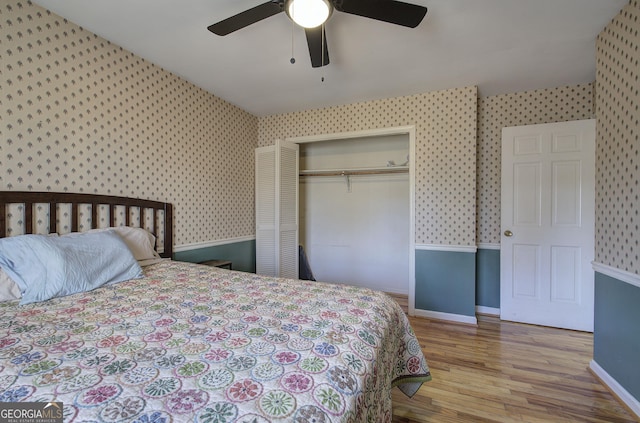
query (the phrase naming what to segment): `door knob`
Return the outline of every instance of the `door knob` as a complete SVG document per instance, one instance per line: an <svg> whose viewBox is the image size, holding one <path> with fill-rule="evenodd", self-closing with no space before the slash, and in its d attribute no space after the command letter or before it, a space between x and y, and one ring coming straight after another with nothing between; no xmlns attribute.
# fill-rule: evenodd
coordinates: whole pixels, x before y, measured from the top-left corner
<svg viewBox="0 0 640 423"><path fill-rule="evenodd" d="M510 230L506 230L504 233L504 234L506 237L510 237L513 236L513 232Z"/></svg>

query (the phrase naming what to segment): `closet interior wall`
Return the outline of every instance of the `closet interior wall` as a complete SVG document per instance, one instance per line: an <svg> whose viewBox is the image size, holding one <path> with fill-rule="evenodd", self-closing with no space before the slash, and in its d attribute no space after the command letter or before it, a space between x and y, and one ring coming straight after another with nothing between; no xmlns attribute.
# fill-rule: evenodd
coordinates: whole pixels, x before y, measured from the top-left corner
<svg viewBox="0 0 640 423"><path fill-rule="evenodd" d="M313 142L300 144L300 173L299 188L300 244L304 246L315 278L322 281L351 284L398 294L409 294L410 205L410 188L408 168L409 134L400 134Z"/></svg>

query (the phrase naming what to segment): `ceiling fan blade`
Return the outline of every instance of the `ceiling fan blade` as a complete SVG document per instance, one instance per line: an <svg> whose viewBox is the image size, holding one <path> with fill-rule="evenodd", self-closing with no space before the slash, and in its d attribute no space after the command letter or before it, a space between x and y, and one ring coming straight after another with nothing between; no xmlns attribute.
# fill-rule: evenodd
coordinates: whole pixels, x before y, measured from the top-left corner
<svg viewBox="0 0 640 423"><path fill-rule="evenodd" d="M259 5L211 25L207 29L217 35L224 36L238 30L283 11L282 6L277 2L270 1Z"/></svg>
<svg viewBox="0 0 640 423"><path fill-rule="evenodd" d="M339 0L335 2L335 8L339 11L403 26L413 28L418 26L425 16L427 12L427 8L422 6L393 0Z"/></svg>
<svg viewBox="0 0 640 423"><path fill-rule="evenodd" d="M309 51L313 68L329 65L329 59L326 36L326 29L323 36L323 31L324 25L321 25L315 28L305 29Z"/></svg>

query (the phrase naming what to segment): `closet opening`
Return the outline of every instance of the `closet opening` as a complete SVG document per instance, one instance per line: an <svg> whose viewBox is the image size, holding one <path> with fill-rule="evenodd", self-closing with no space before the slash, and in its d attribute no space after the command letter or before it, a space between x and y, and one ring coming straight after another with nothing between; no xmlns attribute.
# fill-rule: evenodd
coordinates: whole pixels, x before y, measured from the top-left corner
<svg viewBox="0 0 640 423"><path fill-rule="evenodd" d="M313 274L317 280L350 284L407 296L411 315L414 308L413 300L415 287L414 196L415 137L413 127L405 127L286 140L299 145L299 242L304 248Z"/></svg>

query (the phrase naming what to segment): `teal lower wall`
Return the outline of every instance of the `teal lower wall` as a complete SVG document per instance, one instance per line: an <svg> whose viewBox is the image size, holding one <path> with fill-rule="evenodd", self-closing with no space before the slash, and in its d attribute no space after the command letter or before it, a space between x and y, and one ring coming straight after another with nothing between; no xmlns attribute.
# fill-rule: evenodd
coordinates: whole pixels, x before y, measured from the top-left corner
<svg viewBox="0 0 640 423"><path fill-rule="evenodd" d="M416 308L421 309L470 316L475 316L475 305L496 308L500 307L500 250L478 249L477 253L420 250L416 250ZM230 260L233 264L233 269L255 273L255 240L244 241L174 253L174 259L179 261L198 262L215 259Z"/></svg>
<svg viewBox="0 0 640 423"><path fill-rule="evenodd" d="M476 305L481 306L500 309L500 250L496 249L478 249L476 256Z"/></svg>
<svg viewBox="0 0 640 423"><path fill-rule="evenodd" d="M255 259L255 240L244 241L221 245L207 247L186 251L178 252L174 253L174 260L190 262L198 262L216 259L225 260L230 260L232 263L233 270L237 270L254 273L256 268Z"/></svg>
<svg viewBox="0 0 640 423"><path fill-rule="evenodd" d="M475 316L476 280L476 253L423 250L416 250L415 263L416 282L415 287L415 305L417 309L469 316Z"/></svg>
<svg viewBox="0 0 640 423"><path fill-rule="evenodd" d="M640 288L606 275L595 272L594 337L594 361L601 367L638 401L640 401Z"/></svg>

